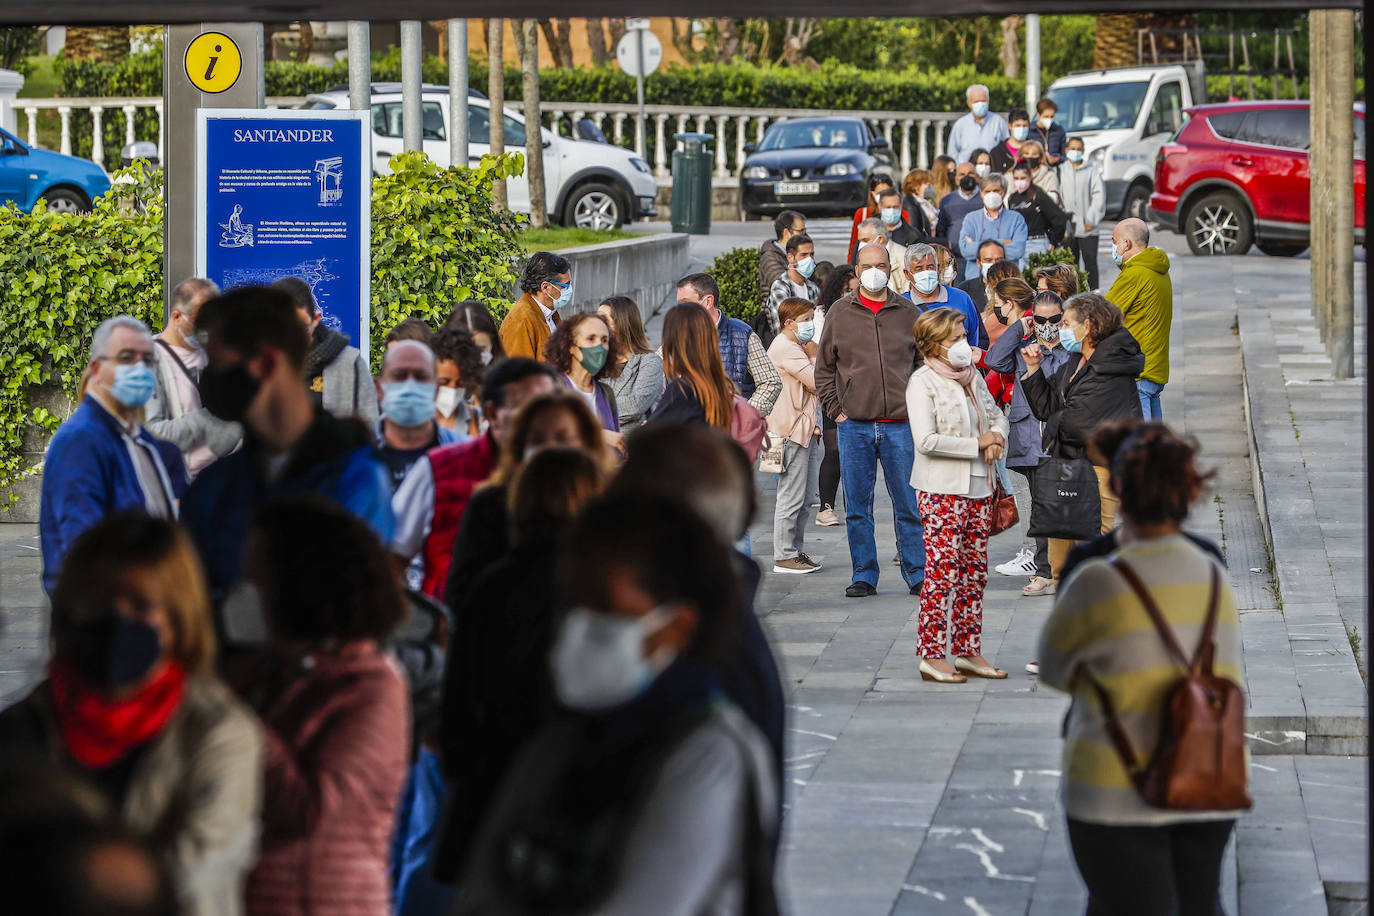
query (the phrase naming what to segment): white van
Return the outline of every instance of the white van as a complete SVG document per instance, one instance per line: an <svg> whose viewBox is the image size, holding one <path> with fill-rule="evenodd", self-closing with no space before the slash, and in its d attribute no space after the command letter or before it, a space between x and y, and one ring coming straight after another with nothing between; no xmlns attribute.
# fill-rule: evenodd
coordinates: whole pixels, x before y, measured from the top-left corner
<svg viewBox="0 0 1374 916"><path fill-rule="evenodd" d="M1087 159L1098 167L1105 181L1107 218L1144 217L1153 188L1156 156L1163 144L1182 125L1184 109L1206 101L1204 68L1199 60L1185 63L1078 72L1055 81L1046 93L1058 106L1057 120L1070 136L1083 139Z"/></svg>

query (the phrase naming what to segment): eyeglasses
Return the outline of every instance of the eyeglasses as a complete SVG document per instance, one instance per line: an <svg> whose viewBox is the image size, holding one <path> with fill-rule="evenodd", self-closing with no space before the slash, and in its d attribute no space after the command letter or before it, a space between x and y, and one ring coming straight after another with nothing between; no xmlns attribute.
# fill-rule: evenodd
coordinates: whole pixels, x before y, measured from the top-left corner
<svg viewBox="0 0 1374 916"><path fill-rule="evenodd" d="M1062 313L1051 316L1034 315L1033 317L1035 324L1042 325L1047 323L1054 324L1059 324L1063 318L1063 314Z"/></svg>
<svg viewBox="0 0 1374 916"><path fill-rule="evenodd" d="M571 283L565 284L555 280L548 280L547 282L553 285L562 290L565 290L571 288Z"/></svg>
<svg viewBox="0 0 1374 916"><path fill-rule="evenodd" d="M150 368L156 368L159 360L155 352L142 352L125 350L113 356L100 356L96 359L112 361L118 365L133 365L140 362Z"/></svg>

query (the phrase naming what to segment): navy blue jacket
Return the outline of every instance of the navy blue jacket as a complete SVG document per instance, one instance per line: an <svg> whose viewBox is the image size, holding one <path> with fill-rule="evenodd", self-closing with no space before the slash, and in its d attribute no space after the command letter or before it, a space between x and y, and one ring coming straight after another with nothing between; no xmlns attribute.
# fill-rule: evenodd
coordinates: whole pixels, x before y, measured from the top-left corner
<svg viewBox="0 0 1374 916"><path fill-rule="evenodd" d="M1010 434L1005 456L1007 467L1036 467L1047 456L1042 444L1042 424L1031 411L1021 380L1027 368L1020 349L1039 342L1035 332L1023 337L1018 319L992 346L984 360L989 370L1017 376L1008 413ZM1041 344L1042 359L1041 371L1048 376L1054 376L1064 364L1076 358L1060 346L1046 348Z"/></svg>
<svg viewBox="0 0 1374 916"><path fill-rule="evenodd" d="M959 253L957 235L965 217L969 213L982 208L983 204L981 194L976 190L970 198L965 200L956 189L946 195L940 202L935 236L949 240L953 243L949 246L958 257Z"/></svg>
<svg viewBox="0 0 1374 916"><path fill-rule="evenodd" d="M256 509L277 496L312 492L329 498L367 522L384 545L389 542L394 527L389 471L377 455L369 430L359 421L338 419L318 408L314 421L290 457L281 478L270 484L266 475L266 452L250 431L241 450L212 464L197 477L182 503L181 520L199 549L207 574L212 598L218 605L242 578L242 545Z"/></svg>
<svg viewBox="0 0 1374 916"><path fill-rule="evenodd" d="M44 460L39 521L44 588L50 595L56 584L63 560L77 537L116 512L146 509L146 498L120 427L120 421L93 398L87 396L54 434ZM156 438L140 425L134 437L161 460L168 506L173 506L186 490L188 479L181 452L175 445Z"/></svg>
<svg viewBox="0 0 1374 916"><path fill-rule="evenodd" d="M755 383L748 369L748 343L753 331L748 325L737 319L722 315L718 325L721 354L725 372L735 385L740 395L746 399L753 396L755 389Z"/></svg>

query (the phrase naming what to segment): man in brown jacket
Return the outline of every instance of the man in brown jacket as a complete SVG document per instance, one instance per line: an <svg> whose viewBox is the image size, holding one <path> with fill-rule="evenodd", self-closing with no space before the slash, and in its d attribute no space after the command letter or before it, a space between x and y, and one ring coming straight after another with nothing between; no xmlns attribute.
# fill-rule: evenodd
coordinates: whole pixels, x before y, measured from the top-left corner
<svg viewBox="0 0 1374 916"><path fill-rule="evenodd" d="M532 255L525 266L521 281L521 288L524 294L509 311L499 328L499 335L507 356L520 356L542 361L544 345L560 321L558 311L572 304L572 288L571 265L567 259L553 252L541 251Z"/></svg>
<svg viewBox="0 0 1374 916"><path fill-rule="evenodd" d="M902 575L912 595L919 594L924 579L925 551L915 495L910 485L915 450L906 407L907 382L921 361L912 329L919 312L913 304L888 288L891 266L886 245L872 244L860 247L856 261L860 288L836 301L826 312L815 370L816 387L825 413L836 420L853 580L845 592L849 598L875 595L879 566L874 534L874 492L879 461L893 507Z"/></svg>
<svg viewBox="0 0 1374 916"><path fill-rule="evenodd" d="M766 304L769 299L773 283L788 270L786 246L791 237L806 234L806 223L804 215L794 210L782 210L774 221L775 239L763 242L760 247L760 281L761 299Z"/></svg>

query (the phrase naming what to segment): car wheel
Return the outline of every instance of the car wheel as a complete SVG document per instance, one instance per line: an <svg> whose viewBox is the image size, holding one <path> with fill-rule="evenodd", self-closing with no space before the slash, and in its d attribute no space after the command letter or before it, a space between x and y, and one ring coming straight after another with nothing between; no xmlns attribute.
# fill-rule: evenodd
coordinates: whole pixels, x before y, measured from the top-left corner
<svg viewBox="0 0 1374 916"><path fill-rule="evenodd" d="M589 183L579 187L574 191L565 208L565 225L586 229L607 230L618 228L626 221L625 207L619 194L615 189L600 183Z"/></svg>
<svg viewBox="0 0 1374 916"><path fill-rule="evenodd" d="M1249 213L1241 201L1233 194L1221 192L1207 195L1190 209L1185 225L1185 232L1191 252L1198 256L1221 255L1244 255L1252 245L1253 230Z"/></svg>
<svg viewBox="0 0 1374 916"><path fill-rule="evenodd" d="M1132 218L1145 219L1151 190L1150 186L1143 184L1136 184L1130 188L1122 207L1122 218Z"/></svg>
<svg viewBox="0 0 1374 916"><path fill-rule="evenodd" d="M1266 255L1276 257L1295 257L1306 251L1309 246L1304 243L1266 242L1257 242L1256 247Z"/></svg>
<svg viewBox="0 0 1374 916"><path fill-rule="evenodd" d="M56 188L48 191L41 198L46 201L48 211L67 214L82 214L89 213L91 209L91 203L79 192L64 188Z"/></svg>

